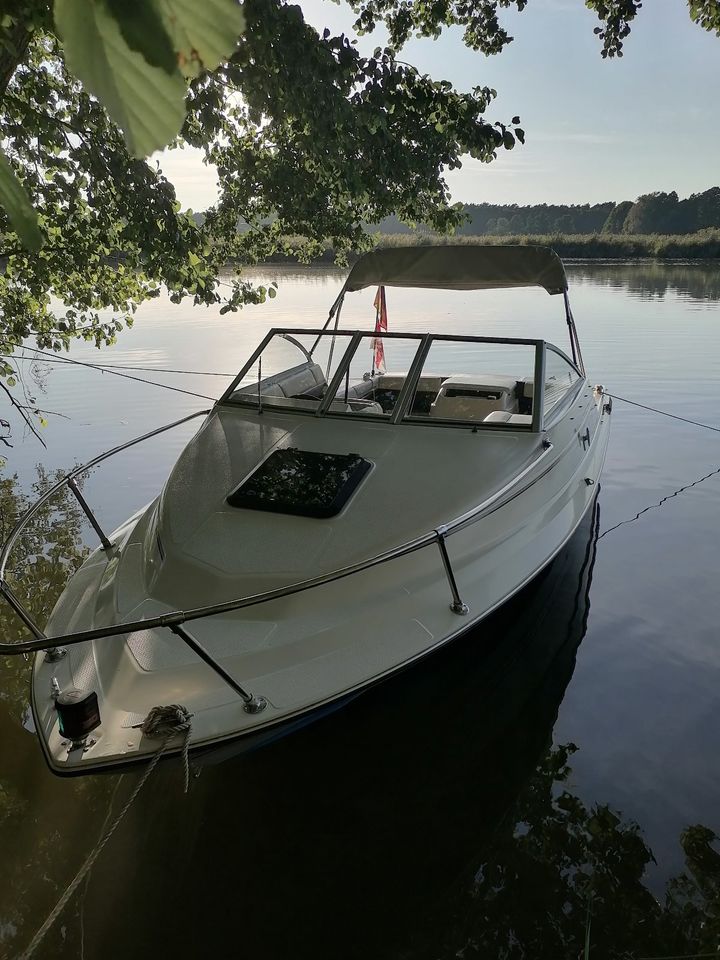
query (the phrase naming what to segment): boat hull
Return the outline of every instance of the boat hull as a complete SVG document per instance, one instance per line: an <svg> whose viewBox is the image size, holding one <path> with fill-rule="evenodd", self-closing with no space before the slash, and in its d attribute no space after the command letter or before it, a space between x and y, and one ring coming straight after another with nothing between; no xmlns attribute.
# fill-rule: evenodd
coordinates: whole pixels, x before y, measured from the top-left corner
<svg viewBox="0 0 720 960"><path fill-rule="evenodd" d="M243 611L204 625L201 639L229 672L269 701L267 709L255 716L244 711L241 699L190 653L177 663L178 638L150 636L101 639L72 648L65 659L52 665L39 655L34 669L33 711L46 759L54 774L73 775L117 769L150 759L159 747L137 729L152 705L183 702L194 716L189 750L198 757L254 748L336 710L364 691L421 660L466 633L477 630L482 621L537 576L572 537L594 501L608 439L610 418L601 398L587 387L548 433L554 448L552 458L529 476L521 491L446 542L459 593L470 609L464 617L451 607L452 598L436 545L308 592L274 600L249 617ZM117 560L96 552L73 578L47 626L50 636L112 622L112 611L91 609L84 598L101 596L111 579L108 569ZM69 750L59 732L50 693L53 676L63 688L80 685L98 691L102 723L89 750ZM131 550L153 507L111 538ZM222 645L233 632L243 632L243 656L221 656ZM166 753L176 754L182 745L179 737Z"/></svg>

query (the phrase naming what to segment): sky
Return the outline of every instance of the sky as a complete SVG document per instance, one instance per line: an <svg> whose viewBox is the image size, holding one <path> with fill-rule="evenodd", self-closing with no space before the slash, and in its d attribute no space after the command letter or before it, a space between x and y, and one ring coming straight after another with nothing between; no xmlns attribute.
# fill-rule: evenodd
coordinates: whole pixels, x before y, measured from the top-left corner
<svg viewBox="0 0 720 960"><path fill-rule="evenodd" d="M438 40L411 41L401 56L436 79L450 80L460 90L486 84L499 92L485 117L505 121L519 114L527 143L510 152L501 151L497 160L488 165L465 157L462 168L447 175L454 200L472 203L588 203L634 199L643 192L676 190L682 197L720 184L720 40L690 22L686 0L647 0L636 20L621 59L602 60L599 40L592 32L598 21L581 0L530 0L524 12L502 11L502 20L515 40L500 54L490 58L464 48L459 30L446 31ZM205 209L216 198L216 179L197 151L187 149L160 156L163 171L175 185L181 202L195 210ZM328 0L300 0L306 20L317 27L352 33L353 14L346 5ZM360 40L360 48L371 50L384 42L382 32Z"/></svg>

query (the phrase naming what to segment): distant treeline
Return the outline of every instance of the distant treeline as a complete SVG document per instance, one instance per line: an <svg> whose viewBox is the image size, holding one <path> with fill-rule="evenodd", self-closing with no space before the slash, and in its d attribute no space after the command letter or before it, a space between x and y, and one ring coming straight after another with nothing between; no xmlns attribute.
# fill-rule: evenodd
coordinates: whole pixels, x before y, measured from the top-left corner
<svg viewBox="0 0 720 960"><path fill-rule="evenodd" d="M720 228L720 187L715 187L681 200L676 192L666 193L658 192L642 195L635 201L610 202L590 205L554 205L548 204L526 205L464 204L464 210L469 219L456 232L456 236L547 236L556 234L571 235L627 235L685 235L712 228ZM385 234L407 234L424 232L422 227L415 230L403 224L394 215L369 229Z"/></svg>
<svg viewBox="0 0 720 960"><path fill-rule="evenodd" d="M533 245L538 244L551 246L561 258L596 259L622 259L649 258L675 260L720 259L720 230L709 229L692 235L639 235L581 234L569 235L561 234L539 235L495 236L486 235L443 237L425 234L384 235L378 238L378 247L417 246L447 243L472 245L485 243Z"/></svg>
<svg viewBox="0 0 720 960"><path fill-rule="evenodd" d="M720 230L708 229L691 235L636 235L584 234L566 235L562 234L503 236L481 235L448 237L419 232L381 235L376 239L379 248L428 246L447 243L472 245L497 244L545 245L553 248L560 257L568 259L617 260L651 259L662 260L720 260ZM323 253L314 259L329 263L335 262L335 252L328 242ZM268 260L273 263L297 263L296 257L278 254ZM289 238L293 246L301 244L301 238ZM356 254L347 259L354 261Z"/></svg>

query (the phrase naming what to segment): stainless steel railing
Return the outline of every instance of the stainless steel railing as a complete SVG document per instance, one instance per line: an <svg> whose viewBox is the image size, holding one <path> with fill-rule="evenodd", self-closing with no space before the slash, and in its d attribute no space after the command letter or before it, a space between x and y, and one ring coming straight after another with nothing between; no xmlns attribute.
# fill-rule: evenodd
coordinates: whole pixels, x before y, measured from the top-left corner
<svg viewBox="0 0 720 960"><path fill-rule="evenodd" d="M328 573L257 594L184 610L176 610L153 617L51 637L46 636L13 592L5 579L8 558L22 530L42 506L46 503L65 485L73 492L107 552L114 549L75 483L76 477L123 450L210 412L202 410L115 447L70 472L43 494L17 522L0 552L0 593L33 635L33 639L8 643L0 642L0 655L25 655L45 650L57 653L59 648L103 638L156 628L169 628L215 670L243 699L248 712L257 712L265 707L263 698L254 696L243 688L194 638L181 628L183 624L199 619L243 609L300 593L344 578L413 553L433 544L437 545L452 597L450 608L457 614L465 616L469 611L460 594L446 545L449 537L497 509L505 502L536 482L546 471L529 480L529 476L551 453L554 447L548 439L541 439L539 448L526 465L498 490L469 511L430 531L374 556Z"/></svg>

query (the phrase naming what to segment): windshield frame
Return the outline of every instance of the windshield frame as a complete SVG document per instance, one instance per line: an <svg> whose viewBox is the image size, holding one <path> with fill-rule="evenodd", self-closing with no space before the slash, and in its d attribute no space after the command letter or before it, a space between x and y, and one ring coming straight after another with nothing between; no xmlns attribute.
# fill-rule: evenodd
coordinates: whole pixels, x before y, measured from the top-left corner
<svg viewBox="0 0 720 960"><path fill-rule="evenodd" d="M370 422L390 424L405 423L479 430L541 433L545 425L544 405L546 353L548 349L562 356L577 373L579 383L585 379L578 365L559 348L541 339L529 338L492 337L396 331L390 332L382 331L382 339L417 340L418 347L390 416L364 415L360 412L353 413L351 418ZM481 421L424 418L410 415L409 411L425 360L433 343L441 342L478 343L531 346L535 349L532 423L526 424L488 423ZM360 345L365 339L379 336L375 330L330 330L318 328L272 327L250 356L218 401L217 405L256 408L261 404L250 402L238 399L232 397L244 378L274 337L282 337L292 342L310 359L321 337L343 337L346 344L344 352L320 402L314 409L303 409L294 404L283 405L281 398L271 397L272 403L262 403L262 408L315 417L348 418L348 413L329 409ZM296 339L298 335L317 336L311 350L306 350ZM576 394L576 384L572 385L567 395ZM556 408L548 412L553 420ZM564 407L564 397L558 405Z"/></svg>

